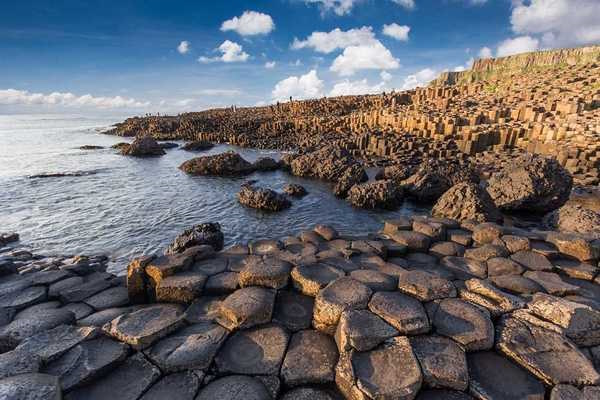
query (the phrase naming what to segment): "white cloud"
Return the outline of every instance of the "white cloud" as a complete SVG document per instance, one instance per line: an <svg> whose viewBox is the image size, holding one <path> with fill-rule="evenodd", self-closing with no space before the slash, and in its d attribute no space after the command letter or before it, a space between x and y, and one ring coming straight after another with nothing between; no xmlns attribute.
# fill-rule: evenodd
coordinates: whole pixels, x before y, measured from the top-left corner
<svg viewBox="0 0 600 400"><path fill-rule="evenodd" d="M455 72L460 72L471 69L473 65L474 61L474 58L472 57L468 60L467 60L465 64L454 67L453 70Z"/></svg>
<svg viewBox="0 0 600 400"><path fill-rule="evenodd" d="M409 76L405 78L402 88L404 90L408 90L413 89L417 87L422 87L426 85L437 77L438 73L434 70L430 68L426 68L419 71L415 74Z"/></svg>
<svg viewBox="0 0 600 400"><path fill-rule="evenodd" d="M150 102L143 102L130 98L125 98L120 96L110 97L96 97L89 94L77 96L69 92L54 92L49 94L37 93L13 89L0 90L0 105L50 106L55 106L81 108L96 108L101 109L124 108L143 108L149 106Z"/></svg>
<svg viewBox="0 0 600 400"><path fill-rule="evenodd" d="M330 70L344 76L348 76L352 75L359 70L367 70L371 69L380 70L397 69L400 65L399 60L393 57L392 53L384 46L378 40L373 43L366 45L350 46L344 49L342 54L335 58L330 68Z"/></svg>
<svg viewBox="0 0 600 400"><path fill-rule="evenodd" d="M222 56L212 57L200 57L197 61L204 63L208 63L221 61L226 63L233 62L245 62L250 56L245 52L243 50L242 46L237 43L227 40L226 40L215 50L222 53Z"/></svg>
<svg viewBox="0 0 600 400"><path fill-rule="evenodd" d="M265 63L264 67L267 69L272 69L276 66L276 62L274 61L269 61Z"/></svg>
<svg viewBox="0 0 600 400"><path fill-rule="evenodd" d="M205 96L236 96L241 94L241 91L237 89L203 89L196 92L200 95Z"/></svg>
<svg viewBox="0 0 600 400"><path fill-rule="evenodd" d="M343 31L337 28L329 32L313 32L304 40L299 40L295 38L291 46L292 49L296 49L311 48L320 53L330 53L338 49L344 49L350 46L365 45L377 42L371 26L364 26L360 28L351 29L347 31Z"/></svg>
<svg viewBox="0 0 600 400"><path fill-rule="evenodd" d="M596 0L530 0L526 2L515 0L511 16L511 22L513 31L518 34L541 35L543 47L559 47L576 46L588 44L594 44L600 42L600 1Z"/></svg>
<svg viewBox="0 0 600 400"><path fill-rule="evenodd" d="M367 79L363 79L358 81L352 81L346 80L335 84L329 94L331 96L356 95L367 94L380 93L385 90L385 82L381 82L377 84L372 86L368 83Z"/></svg>
<svg viewBox="0 0 600 400"><path fill-rule="evenodd" d="M527 52L536 51L539 47L539 43L538 39L527 36L522 36L514 38L505 40L499 44L497 51L497 57L503 57Z"/></svg>
<svg viewBox="0 0 600 400"><path fill-rule="evenodd" d="M222 31L234 31L243 36L262 35L270 33L275 27L272 17L270 15L254 11L245 11L239 18L237 16L223 22L220 29Z"/></svg>
<svg viewBox="0 0 600 400"><path fill-rule="evenodd" d="M316 70L313 69L304 75L298 76L291 76L278 82L275 86L272 92L273 101L287 101L291 95L295 99L302 99L322 97L324 85L322 80L318 76Z"/></svg>
<svg viewBox="0 0 600 400"><path fill-rule="evenodd" d="M410 10L415 8L415 4L414 0L391 0L395 3L405 8Z"/></svg>
<svg viewBox="0 0 600 400"><path fill-rule="evenodd" d="M188 41L181 41L179 45L177 47L177 51L181 54L185 54L189 52L190 48L190 42Z"/></svg>
<svg viewBox="0 0 600 400"><path fill-rule="evenodd" d="M408 41L408 37L410 29L410 27L405 25L400 25L393 23L388 25L384 24L382 32L383 34L391 37L397 40L402 41Z"/></svg>
<svg viewBox="0 0 600 400"><path fill-rule="evenodd" d="M479 58L484 59L492 58L492 52L490 48L488 47L482 47L479 52L478 54Z"/></svg>
<svg viewBox="0 0 600 400"><path fill-rule="evenodd" d="M342 16L350 13L355 4L361 0L305 0L305 3L310 4L317 4L321 9L323 14L327 12L332 11L337 15Z"/></svg>
<svg viewBox="0 0 600 400"><path fill-rule="evenodd" d="M388 72L386 71L382 71L380 74L382 81L387 82L391 80L392 79L392 75Z"/></svg>

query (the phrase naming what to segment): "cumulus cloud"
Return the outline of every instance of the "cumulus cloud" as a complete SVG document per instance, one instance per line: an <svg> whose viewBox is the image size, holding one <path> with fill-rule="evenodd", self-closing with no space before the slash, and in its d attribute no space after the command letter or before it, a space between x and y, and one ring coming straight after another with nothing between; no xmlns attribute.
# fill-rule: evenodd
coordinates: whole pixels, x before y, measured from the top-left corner
<svg viewBox="0 0 600 400"><path fill-rule="evenodd" d="M181 54L185 54L189 52L190 48L190 42L188 41L181 41L179 45L177 47L177 51Z"/></svg>
<svg viewBox="0 0 600 400"><path fill-rule="evenodd" d="M278 82L275 86L272 92L272 97L273 101L287 101L291 95L295 99L302 99L322 97L324 86L323 81L318 76L316 71L314 69L303 75L299 76L291 76Z"/></svg>
<svg viewBox="0 0 600 400"><path fill-rule="evenodd" d="M331 96L356 95L367 94L382 93L385 89L385 82L381 82L375 85L370 85L366 79L356 81L352 81L346 80L335 84L329 94Z"/></svg>
<svg viewBox="0 0 600 400"><path fill-rule="evenodd" d="M395 58L389 50L378 41L375 41L374 43L366 45L350 46L345 48L342 54L336 57L331 65L330 70L337 73L342 76L349 76L360 70L382 70L397 69L400 65L399 60Z"/></svg>
<svg viewBox="0 0 600 400"><path fill-rule="evenodd" d="M434 70L430 68L426 68L421 70L416 73L405 78L402 88L404 90L408 90L413 89L417 87L422 87L426 85L437 77L438 73Z"/></svg>
<svg viewBox="0 0 600 400"><path fill-rule="evenodd" d="M400 25L393 23L388 25L384 24L382 32L383 34L391 37L397 40L402 41L408 41L408 37L410 29L410 27L405 25Z"/></svg>
<svg viewBox="0 0 600 400"><path fill-rule="evenodd" d="M521 53L529 52L538 50L539 46L539 40L535 38L528 36L522 36L514 38L505 40L499 44L497 51L497 57L503 57L513 55Z"/></svg>
<svg viewBox="0 0 600 400"><path fill-rule="evenodd" d="M272 17L270 15L254 11L245 11L241 16L237 17L237 16L223 22L220 29L222 31L234 31L243 36L263 35L271 32L275 27Z"/></svg>
<svg viewBox="0 0 600 400"><path fill-rule="evenodd" d="M382 81L387 82L391 80L392 79L392 75L388 72L386 71L382 71L380 74Z"/></svg>
<svg viewBox="0 0 600 400"><path fill-rule="evenodd" d="M415 8L415 4L414 0L391 0L395 3L405 8L410 10Z"/></svg>
<svg viewBox="0 0 600 400"><path fill-rule="evenodd" d="M453 71L456 72L460 72L471 69L473 65L474 61L474 58L471 57L464 65L459 65L453 68Z"/></svg>
<svg viewBox="0 0 600 400"><path fill-rule="evenodd" d="M482 47L479 52L478 54L479 58L483 59L492 58L492 50L488 47Z"/></svg>
<svg viewBox="0 0 600 400"><path fill-rule="evenodd" d="M222 53L221 56L211 57L205 57L203 56L198 59L198 61L204 63L219 62L219 61L228 63L233 62L244 62L248 60L249 56L246 52L243 51L243 47L237 43L227 40L226 40L215 50Z"/></svg>
<svg viewBox="0 0 600 400"><path fill-rule="evenodd" d="M110 97L96 97L89 94L78 96L69 92L53 92L48 94L36 93L13 89L0 90L0 105L15 105L38 106L57 106L79 108L96 108L101 109L124 108L143 108L149 106L150 102L143 102L130 98L125 98L120 96Z"/></svg>
<svg viewBox="0 0 600 400"><path fill-rule="evenodd" d="M361 0L305 0L305 4L317 4L321 9L322 13L333 11L337 15L342 16L350 13L355 4Z"/></svg>
<svg viewBox="0 0 600 400"><path fill-rule="evenodd" d="M267 69L272 69L276 66L276 62L274 61L267 61L264 66Z"/></svg>
<svg viewBox="0 0 600 400"><path fill-rule="evenodd" d="M350 46L367 45L377 42L371 26L364 26L360 28L351 29L347 31L342 31L339 27L329 32L313 32L304 40L299 40L295 38L291 46L292 49L296 49L311 48L318 52L327 54L339 49L343 49Z"/></svg>
<svg viewBox="0 0 600 400"><path fill-rule="evenodd" d="M559 47L574 46L598 43L600 39L600 1L596 0L532 0L525 2L521 0L513 0L514 5L510 19L513 31L518 34L525 35L540 35L544 47Z"/></svg>

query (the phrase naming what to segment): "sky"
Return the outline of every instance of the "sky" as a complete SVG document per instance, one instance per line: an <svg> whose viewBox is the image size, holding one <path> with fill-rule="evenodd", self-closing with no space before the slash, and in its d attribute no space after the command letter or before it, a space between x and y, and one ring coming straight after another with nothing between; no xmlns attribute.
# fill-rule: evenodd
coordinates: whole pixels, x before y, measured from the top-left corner
<svg viewBox="0 0 600 400"><path fill-rule="evenodd" d="M534 50L600 44L600 0L273 0L269 1L95 0L19 0L4 3L0 19L0 113L115 113L137 115L147 113L175 113L217 107L263 105L292 98L297 99L409 89L425 85L442 71L468 69L475 59L510 55Z"/></svg>

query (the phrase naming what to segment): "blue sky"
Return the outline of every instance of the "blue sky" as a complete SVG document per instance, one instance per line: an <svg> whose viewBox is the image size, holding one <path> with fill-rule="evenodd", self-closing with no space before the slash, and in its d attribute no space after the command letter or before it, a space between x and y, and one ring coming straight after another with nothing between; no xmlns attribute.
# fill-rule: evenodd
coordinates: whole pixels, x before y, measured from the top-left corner
<svg viewBox="0 0 600 400"><path fill-rule="evenodd" d="M300 98L406 89L425 84L441 71L468 68L473 59L540 49L600 43L600 2L593 0L344 0L194 1L122 0L118 1L48 0L23 0L3 3L0 24L0 113L23 112L121 112L126 113L187 111L216 106L263 104L290 97Z"/></svg>

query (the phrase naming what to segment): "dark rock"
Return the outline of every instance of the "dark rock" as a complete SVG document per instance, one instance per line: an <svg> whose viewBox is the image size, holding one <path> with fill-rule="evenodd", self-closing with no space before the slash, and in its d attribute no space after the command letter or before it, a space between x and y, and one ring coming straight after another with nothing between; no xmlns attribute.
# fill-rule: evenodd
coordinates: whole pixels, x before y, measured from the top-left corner
<svg viewBox="0 0 600 400"><path fill-rule="evenodd" d="M202 223L185 230L182 234L178 235L171 245L170 244L165 253L170 254L180 253L189 248L202 245L211 245L215 251L219 251L223 248L224 238L220 225L217 223Z"/></svg>
<svg viewBox="0 0 600 400"><path fill-rule="evenodd" d="M463 182L453 186L442 195L437 201L432 210L432 215L436 217L442 217L449 218L460 221L467 220L473 220L479 222L501 222L503 219L502 215L487 192L476 185Z"/></svg>
<svg viewBox="0 0 600 400"><path fill-rule="evenodd" d="M260 158L259 158L252 164L254 169L257 171L264 171L262 172L278 170L280 167L280 163L273 159L268 157L262 157Z"/></svg>
<svg viewBox="0 0 600 400"><path fill-rule="evenodd" d="M312 264L308 265L301 265L294 268L291 273L294 287L299 291L307 296L316 297L320 290L336 279L345 276L344 272L331 266L323 264Z"/></svg>
<svg viewBox="0 0 600 400"><path fill-rule="evenodd" d="M404 164L398 164L385 167L378 171L375 177L376 180L394 180L397 184L410 177L415 171L414 167Z"/></svg>
<svg viewBox="0 0 600 400"><path fill-rule="evenodd" d="M329 336L320 332L312 330L305 330L296 333L292 336L289 347L281 368L281 376L286 385L293 386L308 384L319 384L333 382L335 366L338 360L338 354L333 339Z"/></svg>
<svg viewBox="0 0 600 400"><path fill-rule="evenodd" d="M307 387L303 387L299 388L293 389L284 394L281 400L336 400L332 395L325 391L313 388Z"/></svg>
<svg viewBox="0 0 600 400"><path fill-rule="evenodd" d="M398 289L402 292L412 296L421 301L430 301L450 297L456 297L457 292L453 284L448 280L427 272L419 270L409 271L399 274L398 281Z"/></svg>
<svg viewBox="0 0 600 400"><path fill-rule="evenodd" d="M238 154L234 152L227 152L219 154L194 158L183 163L179 168L185 172L192 175L204 175L227 176L237 176L249 174L255 170L252 165Z"/></svg>
<svg viewBox="0 0 600 400"><path fill-rule="evenodd" d="M237 195L238 201L242 204L248 207L266 211L280 211L291 207L291 203L286 196L267 188L258 187L246 184L242 185L241 189Z"/></svg>
<svg viewBox="0 0 600 400"><path fill-rule="evenodd" d="M314 303L314 298L290 291L278 291L273 314L273 321L280 323L288 329L292 331L296 331L309 328L312 320L312 314Z"/></svg>
<svg viewBox="0 0 600 400"><path fill-rule="evenodd" d="M203 151L208 150L214 147L214 144L210 142L201 140L197 140L199 141L194 141L185 143L181 148L184 150L191 151Z"/></svg>
<svg viewBox="0 0 600 400"><path fill-rule="evenodd" d="M126 287L122 286L115 286L117 287L110 288L96 294L84 300L84 303L92 307L96 310L100 310L117 307L124 306L129 304L128 292Z"/></svg>
<svg viewBox="0 0 600 400"><path fill-rule="evenodd" d="M163 148L149 135L136 137L130 145L121 149L121 154L139 157L156 156L160 156L165 154Z"/></svg>
<svg viewBox="0 0 600 400"><path fill-rule="evenodd" d="M61 389L57 378L50 375L35 373L28 373L1 379L0 380L0 398L8 400L59 400L62 398L61 393Z"/></svg>
<svg viewBox="0 0 600 400"><path fill-rule="evenodd" d="M467 362L464 350L456 343L453 340L438 336L418 336L409 338L414 353L418 360L423 373L423 380L424 386L434 388L446 388L460 390L465 390L469 383L469 375L467 369Z"/></svg>
<svg viewBox="0 0 600 400"><path fill-rule="evenodd" d="M294 197L302 197L308 194L305 188L302 186L298 184L286 184L283 188L283 192L288 195Z"/></svg>
<svg viewBox="0 0 600 400"><path fill-rule="evenodd" d="M105 148L103 146L95 145L84 145L79 147L80 150L97 150Z"/></svg>
<svg viewBox="0 0 600 400"><path fill-rule="evenodd" d="M394 291L397 287L397 283L398 279L396 277L388 275L378 271L364 269L366 270L358 270L350 272L350 277L364 284L368 287L374 292L381 291Z"/></svg>
<svg viewBox="0 0 600 400"><path fill-rule="evenodd" d="M391 180L369 182L352 186L348 193L348 201L354 206L367 209L393 209L399 206L402 200L402 189L398 184Z"/></svg>
<svg viewBox="0 0 600 400"><path fill-rule="evenodd" d="M422 163L414 174L402 182L407 194L422 201L430 202L435 201L453 186L459 183L464 182L478 183L479 179L476 173L468 167L447 161L430 159Z"/></svg>
<svg viewBox="0 0 600 400"><path fill-rule="evenodd" d="M91 327L77 327L70 325L59 325L57 327L40 332L24 340L18 347L18 349L39 356L43 362L48 362L60 356L74 346L86 340L92 339L97 336L99 332L97 328Z"/></svg>
<svg viewBox="0 0 600 400"><path fill-rule="evenodd" d="M204 322L215 322L219 313L220 305L222 298L218 297L212 297L202 296L202 297L195 299L185 312L185 319L188 323L192 324Z"/></svg>
<svg viewBox="0 0 600 400"><path fill-rule="evenodd" d="M340 352L348 351L353 348L359 351L367 351L376 347L386 340L394 336L397 336L399 332L392 326L387 323L382 319L368 310L352 310L342 313L335 334L335 339Z"/></svg>
<svg viewBox="0 0 600 400"><path fill-rule="evenodd" d="M359 164L353 164L342 173L334 187L333 192L336 196L342 198L346 198L348 194L352 187L361 183L368 181L368 176L366 172L363 167Z"/></svg>
<svg viewBox="0 0 600 400"><path fill-rule="evenodd" d="M430 328L429 320L424 308L419 301L414 298L398 292L378 292L373 295L368 305L370 310L395 328L403 335L413 335L428 332Z"/></svg>
<svg viewBox="0 0 600 400"><path fill-rule="evenodd" d="M23 340L36 334L56 327L62 324L70 324L75 323L74 314L68 310L58 309L45 310L43 314L39 314L34 316L13 321L0 329L0 349L8 350L14 348Z"/></svg>
<svg viewBox="0 0 600 400"><path fill-rule="evenodd" d="M189 371L185 372L177 373L165 376L153 385L139 400L162 400L166 399L189 400L193 400L195 397L201 382L198 376L194 372Z"/></svg>
<svg viewBox="0 0 600 400"><path fill-rule="evenodd" d="M179 147L180 146L176 143L172 142L159 142L159 146L164 149L170 149Z"/></svg>
<svg viewBox="0 0 600 400"><path fill-rule="evenodd" d="M25 350L17 348L17 349L0 354L0 379L6 377L28 373L38 373L42 365L42 361L40 357Z"/></svg>
<svg viewBox="0 0 600 400"><path fill-rule="evenodd" d="M232 375L213 381L201 390L196 398L196 400L258 400L273 400L264 384L260 380L248 376Z"/></svg>
<svg viewBox="0 0 600 400"><path fill-rule="evenodd" d="M321 146L318 150L296 156L289 164L292 174L299 176L312 177L318 178L330 181L337 181L347 169L356 163L348 151L337 146L331 145Z"/></svg>

